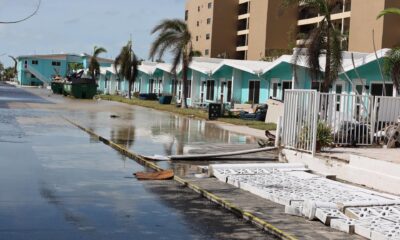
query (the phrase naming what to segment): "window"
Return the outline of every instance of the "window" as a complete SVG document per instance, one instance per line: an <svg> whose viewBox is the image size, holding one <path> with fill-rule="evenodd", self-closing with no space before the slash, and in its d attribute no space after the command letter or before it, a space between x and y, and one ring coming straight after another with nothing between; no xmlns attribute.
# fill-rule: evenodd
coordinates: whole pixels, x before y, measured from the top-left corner
<svg viewBox="0 0 400 240"><path fill-rule="evenodd" d="M371 95L376 96L384 96L383 87L383 83L372 83L371 86ZM386 83L385 86L386 92L386 96L393 96L393 84L390 84Z"/></svg>
<svg viewBox="0 0 400 240"><path fill-rule="evenodd" d="M32 65L38 65L38 60L32 60Z"/></svg>
<svg viewBox="0 0 400 240"><path fill-rule="evenodd" d="M322 85L320 81L312 81L312 84L311 89L314 90L321 91L321 85Z"/></svg>
<svg viewBox="0 0 400 240"><path fill-rule="evenodd" d="M206 49L205 51L205 55L208 56L209 54L209 49Z"/></svg>
<svg viewBox="0 0 400 240"><path fill-rule="evenodd" d="M199 39L198 35L197 37L196 35L196 41L200 40Z"/></svg>
<svg viewBox="0 0 400 240"><path fill-rule="evenodd" d="M231 102L232 88L232 81L228 81L227 84L227 102Z"/></svg>
<svg viewBox="0 0 400 240"><path fill-rule="evenodd" d="M272 86L272 96L273 98L277 98L278 92L278 83L273 83Z"/></svg>
<svg viewBox="0 0 400 240"><path fill-rule="evenodd" d="M199 27L199 23L200 24L198 20L196 25L198 26L196 27Z"/></svg>
<svg viewBox="0 0 400 240"><path fill-rule="evenodd" d="M103 87L107 88L108 82L108 78L106 76L105 81L105 86Z"/></svg>
<svg viewBox="0 0 400 240"><path fill-rule="evenodd" d="M206 40L209 40L210 38L210 34L208 34L210 33L206 34Z"/></svg>
<svg viewBox="0 0 400 240"><path fill-rule="evenodd" d="M200 12L200 6L198 6L198 12Z"/></svg>
<svg viewBox="0 0 400 240"><path fill-rule="evenodd" d="M339 95L340 94L344 93L343 92L343 85L339 84L337 84L336 87L335 93L337 94L336 99L336 111L340 111L341 109L341 97L342 99L341 95Z"/></svg>
<svg viewBox="0 0 400 240"><path fill-rule="evenodd" d="M206 100L208 100L213 101L214 99L214 90L215 84L214 80L207 80L206 86L207 86Z"/></svg>
<svg viewBox="0 0 400 240"><path fill-rule="evenodd" d="M292 81L285 81L283 82L282 93L282 101L284 101L285 97L285 90L288 89L292 89Z"/></svg>
<svg viewBox="0 0 400 240"><path fill-rule="evenodd" d="M162 87L163 83L162 85L162 79L159 79L158 82L158 94L160 97L163 90L163 85Z"/></svg>
<svg viewBox="0 0 400 240"><path fill-rule="evenodd" d="M52 61L52 66L61 66L61 62L56 61Z"/></svg>
<svg viewBox="0 0 400 240"><path fill-rule="evenodd" d="M186 98L191 98L191 82L192 82L191 80L187 80L187 84L185 94Z"/></svg>
<svg viewBox="0 0 400 240"><path fill-rule="evenodd" d="M174 96L177 92L178 81L174 79L172 81L172 92Z"/></svg>
<svg viewBox="0 0 400 240"><path fill-rule="evenodd" d="M212 2L209 2L208 5L208 9L211 9L212 7Z"/></svg>
<svg viewBox="0 0 400 240"><path fill-rule="evenodd" d="M207 18L207 25L211 24L211 18Z"/></svg>
<svg viewBox="0 0 400 240"><path fill-rule="evenodd" d="M154 93L154 79L150 79L149 92L150 93Z"/></svg>
<svg viewBox="0 0 400 240"><path fill-rule="evenodd" d="M33 74L31 74L31 78L36 79L36 76Z"/></svg>
<svg viewBox="0 0 400 240"><path fill-rule="evenodd" d="M249 96L248 101L254 104L258 104L259 103L260 87L260 81L249 81Z"/></svg>
<svg viewBox="0 0 400 240"><path fill-rule="evenodd" d="M189 16L189 12L187 9L185 12L185 21L187 21Z"/></svg>

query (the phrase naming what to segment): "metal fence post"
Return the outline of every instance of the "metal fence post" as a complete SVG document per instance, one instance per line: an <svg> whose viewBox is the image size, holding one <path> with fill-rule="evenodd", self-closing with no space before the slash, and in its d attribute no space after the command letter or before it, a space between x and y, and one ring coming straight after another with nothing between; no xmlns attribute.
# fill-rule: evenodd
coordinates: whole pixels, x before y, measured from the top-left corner
<svg viewBox="0 0 400 240"><path fill-rule="evenodd" d="M313 132L312 143L312 156L315 156L316 152L317 133L318 125L318 115L320 100L320 93L315 91L314 94L315 94L314 103L315 103L313 111L313 129L312 134Z"/></svg>
<svg viewBox="0 0 400 240"><path fill-rule="evenodd" d="M282 123L282 116L279 116L277 123L277 128L275 142L275 147L280 147L281 144L280 141L282 133L281 129Z"/></svg>

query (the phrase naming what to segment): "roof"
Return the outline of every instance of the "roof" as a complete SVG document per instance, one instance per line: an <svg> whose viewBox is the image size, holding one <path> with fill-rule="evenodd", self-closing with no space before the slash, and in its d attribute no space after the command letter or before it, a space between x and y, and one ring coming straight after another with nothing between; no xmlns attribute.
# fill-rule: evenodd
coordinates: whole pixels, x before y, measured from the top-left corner
<svg viewBox="0 0 400 240"><path fill-rule="evenodd" d="M153 75L157 68L157 63L155 62L142 62L142 64L138 66L138 70L143 73L150 75Z"/></svg>
<svg viewBox="0 0 400 240"><path fill-rule="evenodd" d="M17 57L17 59L30 58L43 59L47 59L64 60L68 58L66 57L78 57L80 58L85 57L92 58L92 56L88 54L84 53L83 54L67 53L62 53L60 54L42 54L26 55L22 55ZM98 61L104 63L110 63L110 64L114 63L114 61L110 59L98 57Z"/></svg>
<svg viewBox="0 0 400 240"><path fill-rule="evenodd" d="M156 66L156 68L165 72L170 73L171 73L172 68L172 64L164 63L158 63Z"/></svg>
<svg viewBox="0 0 400 240"><path fill-rule="evenodd" d="M26 58L30 58L47 59L65 59L69 56L81 56L77 54L43 54L41 55L35 54L33 55L26 55L18 56L17 59Z"/></svg>
<svg viewBox="0 0 400 240"><path fill-rule="evenodd" d="M115 68L113 64L112 66L108 67L100 67L100 73L103 74L107 74L105 73L109 72L113 74L116 74Z"/></svg>
<svg viewBox="0 0 400 240"><path fill-rule="evenodd" d="M214 74L222 68L222 67L227 66L244 71L253 74L257 75L262 73L264 69L273 64L271 63L273 62L259 61L238 60L226 59L225 59L216 67L218 68L214 69L213 74Z"/></svg>
<svg viewBox="0 0 400 240"><path fill-rule="evenodd" d="M200 72L204 74L209 75L213 74L214 71L219 65L223 60L223 59L212 58L198 57L194 57L192 61L189 66L189 70L190 69ZM179 70L176 72L180 73L182 70L182 65L180 65L177 70Z"/></svg>
<svg viewBox="0 0 400 240"><path fill-rule="evenodd" d="M384 57L390 50L391 49L382 49L372 53L363 55L354 60L354 64L356 68L360 67L369 63L377 60L377 56L379 59ZM345 73L354 69L353 62L352 64L351 58L346 65L344 61L343 67Z"/></svg>

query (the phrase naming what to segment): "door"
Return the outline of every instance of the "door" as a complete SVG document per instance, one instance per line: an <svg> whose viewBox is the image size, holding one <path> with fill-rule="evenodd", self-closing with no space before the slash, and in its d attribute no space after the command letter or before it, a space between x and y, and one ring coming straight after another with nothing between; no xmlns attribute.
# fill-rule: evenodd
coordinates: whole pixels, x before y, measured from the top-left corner
<svg viewBox="0 0 400 240"><path fill-rule="evenodd" d="M335 102L335 108L337 112L341 112L343 111L344 101L342 94L344 93L344 84L342 83L336 83L335 90L336 97Z"/></svg>
<svg viewBox="0 0 400 240"><path fill-rule="evenodd" d="M232 94L232 81L228 81L227 84L227 93L226 102L230 102L229 103L231 102Z"/></svg>
<svg viewBox="0 0 400 240"><path fill-rule="evenodd" d="M252 103L253 104L257 104L259 103L260 89L260 81L256 80L254 81L249 81L249 97L248 101Z"/></svg>
<svg viewBox="0 0 400 240"><path fill-rule="evenodd" d="M285 90L287 90L288 88L288 90L292 89L292 81L283 81L282 86L282 101L286 100L285 99Z"/></svg>
<svg viewBox="0 0 400 240"><path fill-rule="evenodd" d="M223 81L221 81L220 92L220 102L223 103L225 102L225 97L227 89L227 82Z"/></svg>
<svg viewBox="0 0 400 240"><path fill-rule="evenodd" d="M205 99L204 100L205 94L206 82L204 81L201 82L200 95L200 102L203 103Z"/></svg>

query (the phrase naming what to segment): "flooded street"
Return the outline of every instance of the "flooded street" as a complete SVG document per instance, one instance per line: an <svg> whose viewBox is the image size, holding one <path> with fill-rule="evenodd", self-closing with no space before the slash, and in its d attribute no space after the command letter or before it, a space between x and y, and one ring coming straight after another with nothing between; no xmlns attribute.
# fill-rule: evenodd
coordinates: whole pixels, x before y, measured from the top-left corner
<svg viewBox="0 0 400 240"><path fill-rule="evenodd" d="M32 89L26 90L0 85L0 239L274 239L198 195L172 181L158 182L139 182L132 176L132 172L143 171L143 167L122 155L65 121L62 117L72 119L102 135L126 146L132 150L145 155L160 154L164 155L181 154L194 145L203 144L238 143L255 144L257 139L243 136L220 129L215 125L194 119L188 119L157 111L116 103L101 101L79 101L52 95L45 89ZM116 115L116 119L109 116Z"/></svg>

